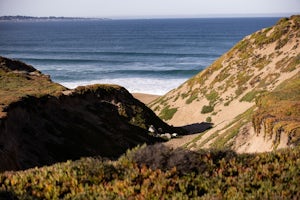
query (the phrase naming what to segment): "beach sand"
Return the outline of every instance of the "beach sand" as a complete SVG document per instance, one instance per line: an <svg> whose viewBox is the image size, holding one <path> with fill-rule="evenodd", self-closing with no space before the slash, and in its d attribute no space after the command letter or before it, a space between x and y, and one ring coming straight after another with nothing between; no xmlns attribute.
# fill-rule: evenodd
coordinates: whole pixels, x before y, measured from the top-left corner
<svg viewBox="0 0 300 200"><path fill-rule="evenodd" d="M134 97L135 98L144 103L145 104L147 104L151 102L157 98L161 96L159 95L148 94L142 93L132 93L132 94Z"/></svg>

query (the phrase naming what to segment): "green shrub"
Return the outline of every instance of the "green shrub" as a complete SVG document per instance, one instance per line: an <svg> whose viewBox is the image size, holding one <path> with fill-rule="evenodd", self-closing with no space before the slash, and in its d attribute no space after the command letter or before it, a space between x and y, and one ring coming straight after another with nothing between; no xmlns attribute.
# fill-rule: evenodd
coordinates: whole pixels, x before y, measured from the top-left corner
<svg viewBox="0 0 300 200"><path fill-rule="evenodd" d="M168 120L172 119L174 115L177 111L178 108L170 108L169 104L168 106L164 107L161 112L160 111L159 117L164 120Z"/></svg>
<svg viewBox="0 0 300 200"><path fill-rule="evenodd" d="M248 102L252 102L257 96L263 92L264 91L259 90L261 91L255 90L253 90L249 92L243 96L240 100L240 102L244 102L242 101Z"/></svg>
<svg viewBox="0 0 300 200"><path fill-rule="evenodd" d="M197 99L198 95L197 93L194 93L191 95L190 96L186 101L186 104L190 104L191 103L196 99Z"/></svg>
<svg viewBox="0 0 300 200"><path fill-rule="evenodd" d="M205 104L202 108L201 113L204 114L209 113L213 111L214 111L214 107L210 105L206 106Z"/></svg>
<svg viewBox="0 0 300 200"><path fill-rule="evenodd" d="M241 86L239 86L236 90L235 92L236 96L237 97L241 95L242 93L243 95L243 93L245 90L246 89Z"/></svg>
<svg viewBox="0 0 300 200"><path fill-rule="evenodd" d="M212 122L212 118L210 116L206 118L206 122Z"/></svg>
<svg viewBox="0 0 300 200"><path fill-rule="evenodd" d="M229 106L229 105L231 101L228 101L224 103L224 106Z"/></svg>
<svg viewBox="0 0 300 200"><path fill-rule="evenodd" d="M218 92L217 92L214 90L213 90L208 94L206 96L207 100L211 102L209 103L212 104L216 102L218 98Z"/></svg>

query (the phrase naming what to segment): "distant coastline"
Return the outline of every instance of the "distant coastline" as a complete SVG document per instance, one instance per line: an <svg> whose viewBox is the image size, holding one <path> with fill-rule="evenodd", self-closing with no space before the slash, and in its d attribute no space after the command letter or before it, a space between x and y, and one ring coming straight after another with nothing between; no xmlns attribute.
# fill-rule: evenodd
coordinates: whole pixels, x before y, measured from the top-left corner
<svg viewBox="0 0 300 200"><path fill-rule="evenodd" d="M16 16L0 16L0 21L62 21L85 20L110 20L107 18L92 18L74 17L57 17L53 16L45 17L40 17L26 16L22 16L18 15Z"/></svg>

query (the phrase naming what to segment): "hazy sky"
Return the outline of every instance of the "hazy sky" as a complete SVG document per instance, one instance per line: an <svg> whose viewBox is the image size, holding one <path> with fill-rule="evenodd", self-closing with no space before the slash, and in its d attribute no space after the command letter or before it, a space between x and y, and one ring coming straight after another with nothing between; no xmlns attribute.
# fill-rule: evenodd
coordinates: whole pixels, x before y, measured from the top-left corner
<svg viewBox="0 0 300 200"><path fill-rule="evenodd" d="M274 16L287 15L296 13L300 14L300 0L0 0L0 15L16 15L39 16L62 16L95 17L108 17L112 18L127 17L139 18L140 17L169 17L210 16L247 16L251 15L258 16Z"/></svg>

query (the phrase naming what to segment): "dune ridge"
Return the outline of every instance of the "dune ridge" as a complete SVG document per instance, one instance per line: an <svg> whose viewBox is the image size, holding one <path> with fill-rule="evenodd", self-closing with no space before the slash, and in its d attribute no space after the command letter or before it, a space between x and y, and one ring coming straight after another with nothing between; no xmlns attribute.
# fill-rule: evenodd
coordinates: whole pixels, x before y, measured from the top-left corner
<svg viewBox="0 0 300 200"><path fill-rule="evenodd" d="M214 128L204 134L189 136L179 140L170 141L171 146L176 147L184 145L192 149L216 147L229 147L234 149L239 152L251 152L270 151L275 148L285 147L289 144L274 145L272 140L268 140L263 137L266 134L259 134L252 128L252 114L256 108L256 100L266 93L273 91L287 80L293 79L297 81L300 69L300 16L293 16L289 18L283 18L274 26L256 32L246 37L238 43L230 50L218 59L210 66L175 89L163 96L148 104L162 118L165 110L173 110L172 116L165 121L173 125L182 125L207 121L214 123ZM250 143L246 143L237 146L239 135L245 132L244 136ZM260 136L261 145L255 145L253 144L259 144L255 135ZM290 137L287 133L281 137ZM253 145L253 146L248 148L244 145ZM256 138L251 141L251 137ZM282 139L282 142L288 139Z"/></svg>

